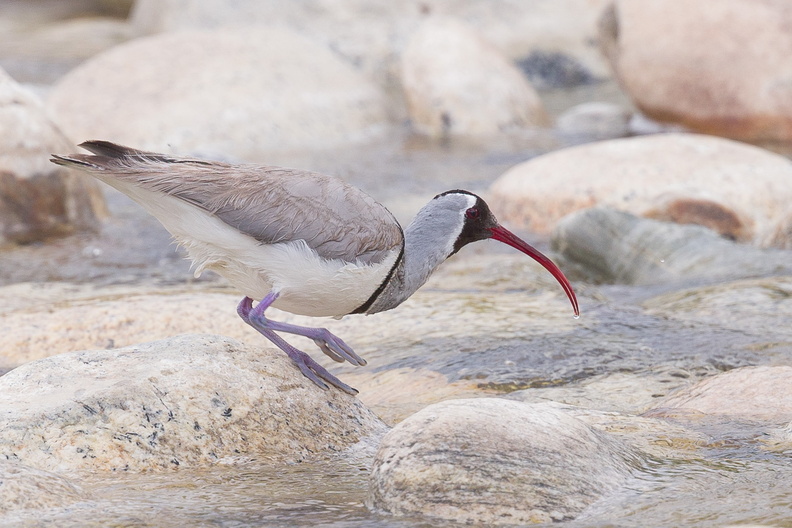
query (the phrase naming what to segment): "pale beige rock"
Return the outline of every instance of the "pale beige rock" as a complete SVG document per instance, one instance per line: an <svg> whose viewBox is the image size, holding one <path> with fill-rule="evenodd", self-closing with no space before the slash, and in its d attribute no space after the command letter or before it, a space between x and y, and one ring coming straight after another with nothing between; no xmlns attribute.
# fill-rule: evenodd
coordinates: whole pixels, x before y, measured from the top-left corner
<svg viewBox="0 0 792 528"><path fill-rule="evenodd" d="M51 164L48 160L51 153L73 148L57 127L49 120L39 100L31 93L21 87L0 69L0 245L10 242L30 242L96 228L100 219L107 215L104 199L97 183L91 178Z"/></svg>
<svg viewBox="0 0 792 528"><path fill-rule="evenodd" d="M82 501L87 499L87 494L75 483L61 476L3 459L0 463L0 516L13 512L23 510L48 508L67 505Z"/></svg>
<svg viewBox="0 0 792 528"><path fill-rule="evenodd" d="M637 452L611 437L595 430L554 404L527 404L499 399L483 398L447 401L430 406L401 422L383 438L375 460L370 481L369 505L376 510L397 515L420 515L459 522L493 525L537 523L572 519L593 502L618 488L631 474L631 464L639 459Z"/></svg>
<svg viewBox="0 0 792 528"><path fill-rule="evenodd" d="M413 128L420 133L436 137L451 135L485 136L546 124L547 120L538 95L519 71L492 45L485 41L471 28L453 19L432 18L426 21L410 39L402 55L401 66L402 83Z"/></svg>
<svg viewBox="0 0 792 528"><path fill-rule="evenodd" d="M647 115L659 120L678 122L695 130L747 140L772 140L789 141L792 137L792 58L787 51L792 47L792 6L784 0L726 0L714 3L706 0L649 0L645 1L617 0L603 22L603 37L608 56L618 79L638 107Z"/></svg>
<svg viewBox="0 0 792 528"><path fill-rule="evenodd" d="M281 351L268 347L253 347L219 336L191 334L116 350L69 353L28 363L0 377L0 456L44 470L86 469L139 471L196 467L260 458L269 461L292 462L332 456L364 440L370 440L385 432L385 425L357 399L337 390L323 391L306 378Z"/></svg>
<svg viewBox="0 0 792 528"><path fill-rule="evenodd" d="M164 152L192 153L210 157L268 162L275 151L329 148L368 141L383 134L387 126L382 95L374 85L328 50L289 30L272 26L246 30L188 31L136 39L96 56L69 73L54 87L47 105L68 136L78 142L88 139L107 139L139 148Z"/></svg>
<svg viewBox="0 0 792 528"><path fill-rule="evenodd" d="M655 413L667 413L673 415L702 415L739 416L751 419L761 419L782 420L792 418L792 393L789 389L792 384L792 366L759 366L737 368L703 380L690 387L683 388L653 405Z"/></svg>
<svg viewBox="0 0 792 528"><path fill-rule="evenodd" d="M792 199L792 162L788 159L760 148L729 140L702 135L677 133L606 141L568 148L535 158L511 168L492 185L490 205L505 223L542 232L549 232L561 217L580 209L601 205L656 219L704 225L730 238L763 246L780 245L776 236L779 223L783 223Z"/></svg>
<svg viewBox="0 0 792 528"><path fill-rule="evenodd" d="M500 48L513 60L529 58L537 52L548 56L557 55L579 64L582 71L594 78L609 77L610 71L597 46L597 24L600 14L611 0L534 0L530 2L516 2L509 0L434 0L417 4L409 2L371 2L367 0L312 0L296 2L283 2L275 0L238 0L230 4L221 0L137 0L131 18L132 25L142 34L197 28L238 27L244 25L267 25L278 23L296 29L336 51L382 84L397 87L399 54L409 36L428 15L451 17L463 20Z"/></svg>
<svg viewBox="0 0 792 528"><path fill-rule="evenodd" d="M199 291L148 290L143 288L116 287L102 288L83 287L58 284L19 284L0 288L0 298L17 299L16 306L12 301L5 306L5 313L0 313L0 367L11 368L27 362L61 353L94 349L108 349L129 346L140 342L167 338L181 333L194 332L219 334L263 345L267 342L237 316L235 308L241 297L235 294Z"/></svg>

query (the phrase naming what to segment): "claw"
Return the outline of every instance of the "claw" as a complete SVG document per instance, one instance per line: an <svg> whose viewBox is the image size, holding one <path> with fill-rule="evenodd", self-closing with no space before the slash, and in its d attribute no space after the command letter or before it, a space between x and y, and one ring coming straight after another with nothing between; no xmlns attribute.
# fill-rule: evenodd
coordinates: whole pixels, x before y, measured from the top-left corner
<svg viewBox="0 0 792 528"><path fill-rule="evenodd" d="M326 342L322 340L318 339L313 339L314 343L322 350L322 352L333 360L340 363L344 362L346 358L338 354L330 348Z"/></svg>

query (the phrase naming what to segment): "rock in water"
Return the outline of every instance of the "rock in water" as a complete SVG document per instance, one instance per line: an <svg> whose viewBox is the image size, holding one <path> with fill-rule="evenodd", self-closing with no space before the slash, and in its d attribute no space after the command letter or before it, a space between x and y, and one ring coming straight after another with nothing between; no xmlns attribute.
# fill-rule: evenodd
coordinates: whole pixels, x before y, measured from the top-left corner
<svg viewBox="0 0 792 528"><path fill-rule="evenodd" d="M632 465L640 458L634 450L566 413L556 403L529 404L493 398L447 400L430 406L401 422L383 438L375 460L370 482L369 504L373 509L397 515L417 514L464 523L501 524L524 524L573 519L590 504L619 487L632 472Z"/></svg>
<svg viewBox="0 0 792 528"><path fill-rule="evenodd" d="M752 420L762 419L777 421L792 419L792 393L789 389L792 385L792 366L757 366L738 368L704 379L689 387L685 387L655 403L652 407L655 413L668 413L675 414L681 411L696 414L742 417Z"/></svg>
<svg viewBox="0 0 792 528"><path fill-rule="evenodd" d="M360 441L384 433L385 425L355 398L338 391L323 391L301 375L281 351L250 347L228 338L205 335L185 335L178 337L115 350L68 353L30 362L0 377L0 458L15 460L40 469L149 470L204 466L217 462L260 458L274 461L293 462L335 454Z"/></svg>
<svg viewBox="0 0 792 528"><path fill-rule="evenodd" d="M596 207L571 214L558 223L552 239L553 248L565 257L581 266L589 279L598 282L640 285L677 283L695 281L713 281L792 272L792 253L788 250L762 249L728 240L701 226L683 225L642 218L606 207Z"/></svg>
<svg viewBox="0 0 792 528"><path fill-rule="evenodd" d="M0 460L0 515L20 510L48 508L66 505L87 499L86 494L74 483L58 475L6 460Z"/></svg>
<svg viewBox="0 0 792 528"><path fill-rule="evenodd" d="M106 206L99 186L92 178L49 163L50 153L69 151L75 149L61 132L47 117L42 104L34 95L20 86L0 69L0 243L27 243L97 228L101 218L107 216Z"/></svg>

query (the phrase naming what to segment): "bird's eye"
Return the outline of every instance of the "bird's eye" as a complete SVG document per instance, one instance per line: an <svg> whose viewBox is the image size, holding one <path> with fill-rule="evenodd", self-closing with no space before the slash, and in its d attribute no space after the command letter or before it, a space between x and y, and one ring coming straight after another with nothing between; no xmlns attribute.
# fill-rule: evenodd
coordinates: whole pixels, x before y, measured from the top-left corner
<svg viewBox="0 0 792 528"><path fill-rule="evenodd" d="M466 218L471 219L477 219L480 215L480 210L476 207L472 207L468 209L467 209L465 213Z"/></svg>

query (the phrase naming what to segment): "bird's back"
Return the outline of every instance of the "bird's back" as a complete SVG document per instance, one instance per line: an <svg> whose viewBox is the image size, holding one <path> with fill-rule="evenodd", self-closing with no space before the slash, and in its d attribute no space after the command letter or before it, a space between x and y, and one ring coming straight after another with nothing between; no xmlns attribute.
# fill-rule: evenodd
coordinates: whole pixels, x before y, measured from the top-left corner
<svg viewBox="0 0 792 528"><path fill-rule="evenodd" d="M130 195L130 186L174 197L213 215L226 224L264 244L302 240L323 258L370 264L382 262L403 245L402 229L389 211L364 192L339 179L313 172L262 165L235 165L197 159L175 157L137 150L103 141L90 141L80 145L93 155L54 156L54 162L84 170Z"/></svg>

